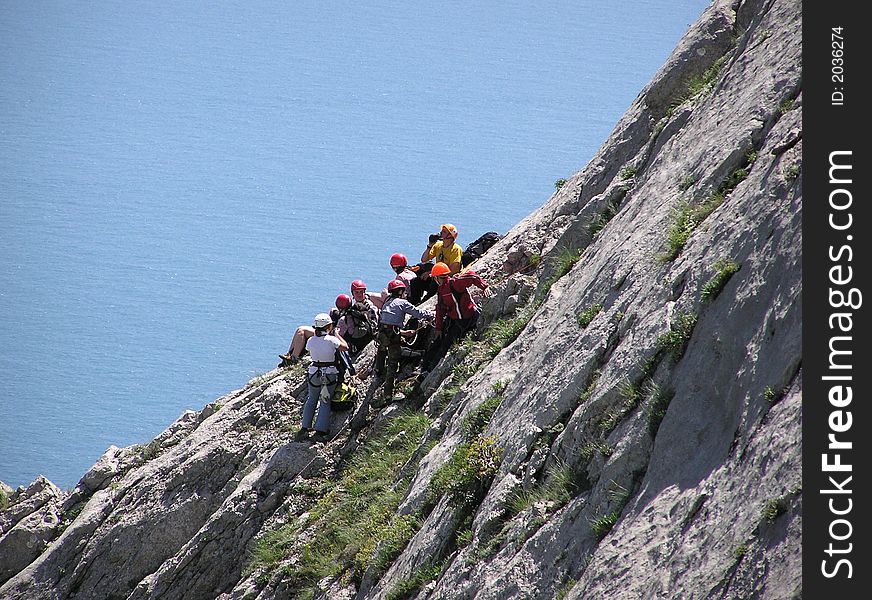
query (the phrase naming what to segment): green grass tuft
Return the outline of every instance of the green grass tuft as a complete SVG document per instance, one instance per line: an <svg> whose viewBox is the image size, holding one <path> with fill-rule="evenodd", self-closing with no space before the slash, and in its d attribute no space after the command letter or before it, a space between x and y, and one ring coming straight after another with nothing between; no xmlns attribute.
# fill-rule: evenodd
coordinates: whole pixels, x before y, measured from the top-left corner
<svg viewBox="0 0 872 600"><path fill-rule="evenodd" d="M714 266L716 270L715 276L704 285L701 294L702 301L710 301L715 299L720 293L734 274L739 271L740 266L736 261L721 259L716 262Z"/></svg>
<svg viewBox="0 0 872 600"><path fill-rule="evenodd" d="M577 580L570 578L558 589L555 596L555 600L563 600L565 597L572 589L577 583Z"/></svg>
<svg viewBox="0 0 872 600"><path fill-rule="evenodd" d="M556 256L556 261L557 265L555 270L557 280L567 274L578 261L581 254L580 250L564 249Z"/></svg>
<svg viewBox="0 0 872 600"><path fill-rule="evenodd" d="M667 234L667 250L660 256L662 262L669 262L677 258L691 235L700 224L717 208L723 203L725 196L720 193L715 193L702 203L698 205L692 205L686 201L681 203L673 213L673 223Z"/></svg>
<svg viewBox="0 0 872 600"><path fill-rule="evenodd" d="M611 482L612 486L608 490L607 494L611 501L616 502L619 506L619 513L625 507L630 497L630 493L628 489L618 484L613 479Z"/></svg>
<svg viewBox="0 0 872 600"><path fill-rule="evenodd" d="M507 501L507 507L511 516L516 515L539 502L547 502L552 503L558 507L563 506L577 494L579 489L574 471L569 464L561 460L556 460L548 469L542 482L527 490L517 489L510 495Z"/></svg>
<svg viewBox="0 0 872 600"><path fill-rule="evenodd" d="M773 405L779 402L786 394L786 389L779 389L777 390L771 386L768 386L764 389L763 396L764 399L768 404Z"/></svg>
<svg viewBox="0 0 872 600"><path fill-rule="evenodd" d="M441 404L446 404L452 400L456 394L460 391L461 387L459 386L453 386L447 387L441 389L438 395L438 399Z"/></svg>
<svg viewBox="0 0 872 600"><path fill-rule="evenodd" d="M469 352L467 356L455 365L451 374L451 380L453 385L459 387L466 383L478 370L483 361L481 357L477 356L478 352Z"/></svg>
<svg viewBox="0 0 872 600"><path fill-rule="evenodd" d="M617 522L620 516L620 511L615 511L613 512L599 517L595 519L590 523L592 532L599 537L604 537L614 526Z"/></svg>
<svg viewBox="0 0 872 600"><path fill-rule="evenodd" d="M476 563L491 557L496 554L505 542L507 538L507 532L505 527L498 532L492 535L486 536L480 540L478 547L473 555Z"/></svg>
<svg viewBox="0 0 872 600"><path fill-rule="evenodd" d="M149 461L156 457L160 454L161 446L160 442L157 440L153 440L146 445L137 446L140 452L140 456L143 461Z"/></svg>
<svg viewBox="0 0 872 600"><path fill-rule="evenodd" d="M722 181L718 188L718 193L726 197L736 186L747 178L750 170L759 155L755 149L746 154L743 166L739 167L729 176Z"/></svg>
<svg viewBox="0 0 872 600"><path fill-rule="evenodd" d="M535 306L531 305L521 310L515 317L511 318L501 319L491 324L484 333L484 341L487 354L487 358L492 358L498 354L501 350L513 342L517 338L527 325L535 312Z"/></svg>
<svg viewBox="0 0 872 600"><path fill-rule="evenodd" d="M744 164L723 180L716 191L698 205L694 205L686 201L682 202L673 213L673 223L667 235L667 250L660 256L661 262L669 262L673 260L680 254L693 231L716 209L720 206L737 185L748 177L750 169L759 155L755 149L746 154ZM692 185L693 181L685 178L679 186L684 191Z"/></svg>
<svg viewBox="0 0 872 600"><path fill-rule="evenodd" d="M690 313L686 313L679 316L673 324L669 331L659 336L657 344L659 349L666 352L671 352L676 361L683 353L684 349L692 334L698 319L697 315Z"/></svg>
<svg viewBox="0 0 872 600"><path fill-rule="evenodd" d="M620 172L620 178L624 180L630 179L634 177L638 172L638 168L634 166L627 166L622 168Z"/></svg>
<svg viewBox="0 0 872 600"><path fill-rule="evenodd" d="M541 302L547 295L554 283L568 273L581 257L581 251L566 248L560 251L552 260L555 264L555 268L551 277L545 282L537 295L538 301ZM537 301L533 306L539 306Z"/></svg>
<svg viewBox="0 0 872 600"><path fill-rule="evenodd" d="M456 540L456 544L458 548L466 547L473 541L474 533L470 526L457 533Z"/></svg>
<svg viewBox="0 0 872 600"><path fill-rule="evenodd" d="M775 521L780 515L785 513L788 507L786 499L782 497L767 499L762 510L762 516L767 523L774 523Z"/></svg>
<svg viewBox="0 0 872 600"><path fill-rule="evenodd" d="M501 379L494 383L491 387L491 392L495 395L502 395L510 382L510 380L506 379Z"/></svg>
<svg viewBox="0 0 872 600"><path fill-rule="evenodd" d="M564 423L557 422L540 433L536 438L534 442L533 447L537 449L544 448L550 448L556 438L564 431L565 427Z"/></svg>
<svg viewBox="0 0 872 600"><path fill-rule="evenodd" d="M79 502L68 509L63 511L60 518L59 528L59 532L64 532L81 513L87 504L87 500L80 500Z"/></svg>
<svg viewBox="0 0 872 600"><path fill-rule="evenodd" d="M722 182L718 189L718 191L724 195L726 195L730 192L740 183L748 177L749 171L744 166L735 171Z"/></svg>
<svg viewBox="0 0 872 600"><path fill-rule="evenodd" d="M588 401L592 395L598 382L599 378L601 374L601 370L597 369L591 374L587 385L580 395L579 398L579 405L584 403Z"/></svg>
<svg viewBox="0 0 872 600"><path fill-rule="evenodd" d="M603 229L618 212L618 206L613 202L609 202L602 211L592 216L589 221L587 227L589 233L593 238Z"/></svg>
<svg viewBox="0 0 872 600"><path fill-rule="evenodd" d="M671 103L667 110L667 116L671 116L678 107L697 98L712 89L725 63L726 56L720 58L703 73L692 76L688 81L682 94Z"/></svg>
<svg viewBox="0 0 872 600"><path fill-rule="evenodd" d="M563 178L559 178L561 179L556 180L554 184L556 190L560 189L567 183L567 179Z"/></svg>
<svg viewBox="0 0 872 600"><path fill-rule="evenodd" d="M358 573L362 573L368 568L372 566L376 574L383 574L405 547L410 539L421 526L422 522L417 515L395 515L395 507L385 507L383 513L377 518L369 520L367 529L369 536L361 544L354 556L354 564Z"/></svg>
<svg viewBox="0 0 872 600"><path fill-rule="evenodd" d="M619 384L618 389L620 396L624 399L626 404L631 408L637 407L640 397L641 391L638 384L628 379L625 379Z"/></svg>
<svg viewBox="0 0 872 600"><path fill-rule="evenodd" d="M488 398L480 405L464 416L461 425L461 429L465 439L470 440L484 431L503 399L501 393Z"/></svg>
<svg viewBox="0 0 872 600"><path fill-rule="evenodd" d="M685 175L679 182L679 190L683 192L687 190L691 187L696 183L696 178L691 175Z"/></svg>
<svg viewBox="0 0 872 600"><path fill-rule="evenodd" d="M597 303L590 306L579 314L578 313L577 320L578 325L582 328L586 328L602 309L604 305Z"/></svg>
<svg viewBox="0 0 872 600"><path fill-rule="evenodd" d="M649 383L649 394L648 394L650 405L648 417L648 431L652 438L656 437L657 432L664 418L670 403L674 395L674 391L664 389L659 385L652 381Z"/></svg>
<svg viewBox="0 0 872 600"><path fill-rule="evenodd" d="M603 433L607 435L637 407L641 399L642 395L639 384L628 379L624 379L619 385L618 390L623 402L619 408L607 412L604 418L600 421L598 426Z"/></svg>
<svg viewBox="0 0 872 600"><path fill-rule="evenodd" d="M579 456L584 460L588 460L598 453L605 457L610 456L614 450L608 443L602 442L590 442L582 446L579 451Z"/></svg>
<svg viewBox="0 0 872 600"><path fill-rule="evenodd" d="M652 378L659 364L661 351L659 348L653 355L649 356L639 363L641 370L640 382Z"/></svg>
<svg viewBox="0 0 872 600"><path fill-rule="evenodd" d="M613 487L608 489L607 493L610 500L616 507L611 513L599 517L591 522L591 530L600 538L604 537L613 527L617 523L624 508L628 502L630 497L629 490L613 481L612 480Z"/></svg>
<svg viewBox="0 0 872 600"><path fill-rule="evenodd" d="M438 579L445 567L445 562L435 563L425 562L424 566L418 569L408 578L402 580L395 585L385 596L386 600L408 600L414 597L420 589L432 581Z"/></svg>
<svg viewBox="0 0 872 600"><path fill-rule="evenodd" d="M429 494L432 500L436 500L444 494L448 494L450 502L456 506L471 506L480 502L498 469L501 461L503 449L498 446L498 439L492 436L488 437L479 434L471 441L460 444L450 458L432 477L429 488Z"/></svg>

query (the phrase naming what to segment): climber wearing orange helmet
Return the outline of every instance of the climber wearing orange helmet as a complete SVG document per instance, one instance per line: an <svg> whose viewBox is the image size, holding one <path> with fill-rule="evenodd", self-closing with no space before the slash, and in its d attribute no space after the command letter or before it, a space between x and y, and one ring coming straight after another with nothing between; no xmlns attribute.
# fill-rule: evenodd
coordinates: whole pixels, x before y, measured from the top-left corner
<svg viewBox="0 0 872 600"><path fill-rule="evenodd" d="M452 224L442 224L439 233L430 235L428 244L421 257L421 262L427 262L435 259L438 262L444 263L449 267L451 274L455 274L460 271L462 263L462 250L456 242L458 231L456 227Z"/></svg>
<svg viewBox="0 0 872 600"><path fill-rule="evenodd" d="M480 313L480 309L471 295L469 288L475 286L484 292L484 297L490 297L491 293L486 282L475 272L469 271L454 276L447 264L438 261L431 270L431 276L438 284L437 300L435 316L436 339L424 359L421 367L423 376L432 369L445 354L453 342L461 338L476 326Z"/></svg>
<svg viewBox="0 0 872 600"><path fill-rule="evenodd" d="M406 291L406 283L399 279L393 279L387 286L389 296L385 301L380 312L380 318L378 334L378 346L375 369L377 378L384 381L383 400L385 405L392 400L394 384L399 365L401 349L401 335L414 335L414 330L407 331L403 329L405 325L407 315L422 320L430 320L434 317L432 312L419 309L403 298Z"/></svg>

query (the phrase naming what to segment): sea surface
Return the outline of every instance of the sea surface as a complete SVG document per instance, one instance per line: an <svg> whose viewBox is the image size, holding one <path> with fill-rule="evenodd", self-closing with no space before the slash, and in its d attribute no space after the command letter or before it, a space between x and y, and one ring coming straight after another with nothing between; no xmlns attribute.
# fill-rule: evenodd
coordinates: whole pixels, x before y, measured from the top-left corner
<svg viewBox="0 0 872 600"><path fill-rule="evenodd" d="M700 0L469 1L421 2L282 1L201 3L189 1L93 2L0 0L0 481L25 486L41 473L63 488L71 488L109 446L147 443L189 408L195 410L274 367L296 327L324 309L358 277L379 290L389 279L388 255L399 250L417 261L429 235L446 221L458 226L462 247L489 230L503 234L551 196L555 181L581 170L708 2Z"/></svg>

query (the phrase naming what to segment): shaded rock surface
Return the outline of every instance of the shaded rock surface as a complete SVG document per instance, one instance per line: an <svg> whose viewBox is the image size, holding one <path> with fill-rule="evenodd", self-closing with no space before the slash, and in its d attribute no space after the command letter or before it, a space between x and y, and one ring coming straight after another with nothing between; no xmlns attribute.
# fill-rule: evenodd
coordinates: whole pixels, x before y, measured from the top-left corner
<svg viewBox="0 0 872 600"><path fill-rule="evenodd" d="M394 517L415 525L385 563L356 572L342 563L306 592L318 598L801 598L801 170L802 166L801 4L792 0L714 2L692 27L589 164L471 265L494 287L474 342L456 347L406 403L431 418L416 452L397 470L398 502ZM294 598L300 595L297 554L310 522L319 484L336 480L368 446L372 428L402 414L396 404L377 412L365 397L354 411L334 414L329 443L296 440L305 385L301 367L274 370L196 412L189 411L147 446L109 449L71 492L63 493L43 478L18 491L5 489L6 507L0 513L0 599L65 598ZM499 464L462 510L446 493L434 498L434 481L469 440L469 424L498 395L477 439L494 439ZM271 566L254 560L263 539L283 529L297 532ZM493 346L495 327L509 323L517 329ZM487 343L490 349L460 380L458 374ZM369 348L357 364L363 375L373 358Z"/></svg>

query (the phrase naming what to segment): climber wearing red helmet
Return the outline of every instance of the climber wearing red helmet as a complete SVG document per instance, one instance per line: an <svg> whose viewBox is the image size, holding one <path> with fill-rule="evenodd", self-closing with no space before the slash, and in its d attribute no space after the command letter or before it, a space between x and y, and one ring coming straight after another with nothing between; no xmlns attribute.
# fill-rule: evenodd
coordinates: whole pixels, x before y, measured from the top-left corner
<svg viewBox="0 0 872 600"><path fill-rule="evenodd" d="M373 305L375 309L380 309L387 294L384 292L380 293L367 291L367 286L362 280L356 279L351 284L351 294L355 302L363 302L367 300Z"/></svg>
<svg viewBox="0 0 872 600"><path fill-rule="evenodd" d="M432 292L427 297L434 295L436 290L436 285L421 276L428 272L427 266L431 265L420 264L413 266L409 265L406 256L400 253L394 253L390 258L390 266L396 275L396 279L403 280L407 287L406 298L413 304L418 305L424 300L428 285L432 286ZM382 291L382 297L386 300L388 295L387 290Z"/></svg>
<svg viewBox="0 0 872 600"><path fill-rule="evenodd" d="M407 331L403 329L406 323L406 317L410 316L422 320L430 320L434 317L430 311L418 309L403 297L406 291L406 283L400 279L394 279L388 283L387 289L389 294L381 309L378 333L378 346L375 369L377 378L384 380L383 401L380 405L384 405L393 400L394 384L399 365L401 345L401 336L413 334L414 330Z"/></svg>
<svg viewBox="0 0 872 600"><path fill-rule="evenodd" d="M399 253L395 253L391 255L389 262L392 269L405 268L408 264L407 259L404 254Z"/></svg>
<svg viewBox="0 0 872 600"><path fill-rule="evenodd" d="M340 310L345 310L351 307L352 303L351 297L346 294L339 294L335 301L336 308Z"/></svg>
<svg viewBox="0 0 872 600"><path fill-rule="evenodd" d="M364 300L360 302L354 301L347 294L339 294L336 299L336 307L335 311L337 322L337 330L349 345L349 355L352 359L362 351L375 337L378 318L378 310L364 295ZM356 279L355 283L363 283Z"/></svg>

